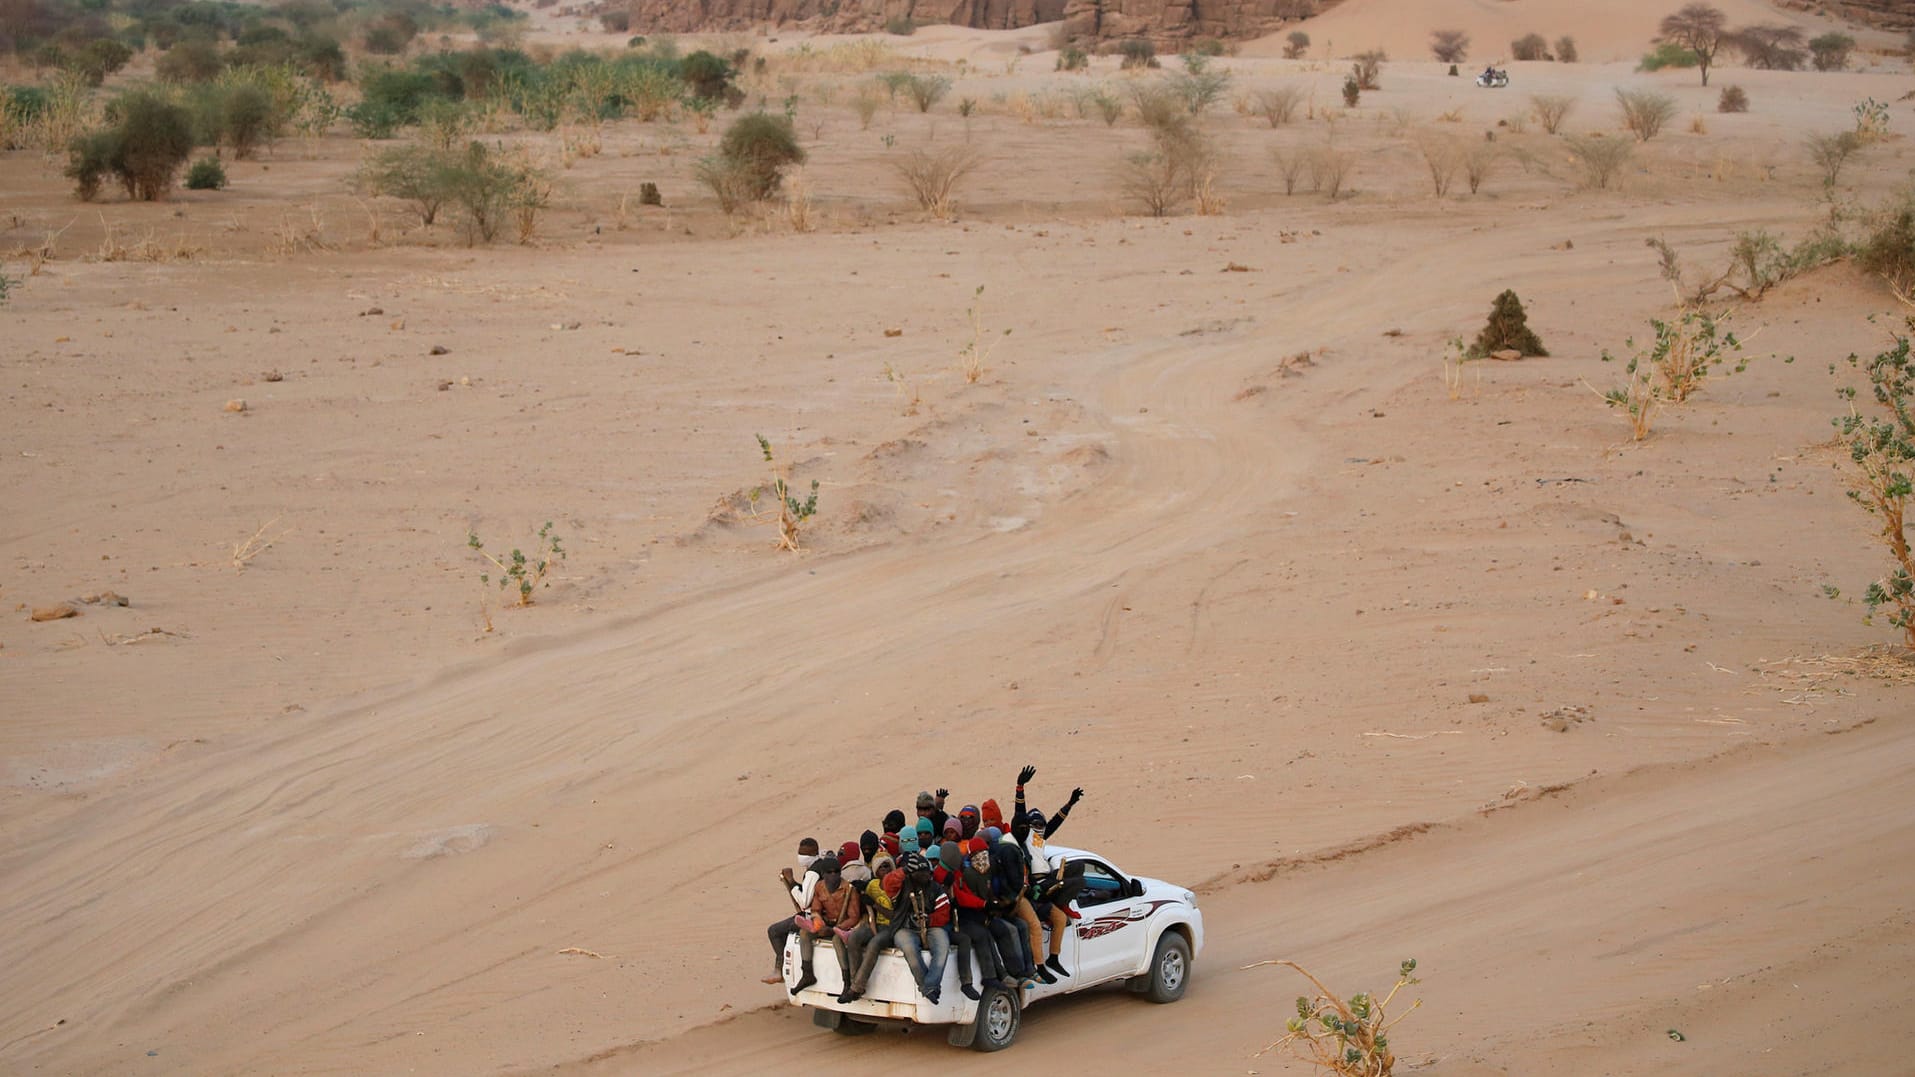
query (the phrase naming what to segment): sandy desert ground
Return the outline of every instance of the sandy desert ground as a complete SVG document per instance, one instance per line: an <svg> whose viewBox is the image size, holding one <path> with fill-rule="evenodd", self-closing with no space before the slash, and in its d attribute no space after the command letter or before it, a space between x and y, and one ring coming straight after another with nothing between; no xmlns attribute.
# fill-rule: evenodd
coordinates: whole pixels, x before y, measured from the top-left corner
<svg viewBox="0 0 1915 1077"><path fill-rule="evenodd" d="M801 106L817 228L728 223L687 177L716 132L626 122L571 168L536 243L466 249L448 229L410 233L387 206L378 243L345 185L362 147L340 135L234 165L231 191L82 208L39 157L0 155L0 252L58 233L58 252L0 308L0 564L0 1070L16 1074L881 1072L904 1068L1306 1073L1269 1054L1301 982L1253 961L1293 957L1347 990L1384 986L1402 957L1420 961L1422 1007L1396 1035L1401 1072L1438 1075L1907 1073L1906 961L1915 955L1915 675L1870 650L1895 638L1850 599L1885 567L1830 439L1849 353L1879 350L1898 304L1881 283L1838 263L1736 309L1753 361L1663 418L1640 445L1594 392L1619 378L1599 357L1672 309L1646 238L1664 236L1699 270L1751 227L1801 239L1826 213L1803 137L1843 127L1865 96L1892 103L1891 133L1844 173L1838 198L1871 205L1908 180L1915 74L1880 52L1851 74L1632 72L1660 6L1349 0L1312 36L1394 49L1383 87L1333 126L1359 160L1344 198L1285 192L1268 155L1325 139L1320 117L1277 131L1222 106L1204 121L1226 150L1223 216L1135 217L1110 172L1144 137L1134 121L885 111L867 131L844 104ZM778 871L801 836L845 841L926 786L1003 799L1026 761L1040 806L1085 786L1067 838L1200 892L1210 935L1187 999L1167 1008L1105 991L1035 1007L1009 1056L958 1052L936 1035L832 1037L761 984ZM1582 190L1560 142L1519 120L1530 92L1574 95L1573 130L1613 129L1613 87L1650 85L1680 99L1681 119L1640 151L1619 192ZM1579 35L1587 64L1516 64L1512 91L1483 92L1413 54L1430 27L1464 21L1486 42L1520 28ZM901 48L965 65L958 93L1038 94L1069 85L1035 35L925 30ZM550 520L571 552L534 606L485 613L468 529L509 548ZM1459 400L1441 382L1444 341L1474 332L1503 288L1517 289L1551 357L1475 365ZM925 220L898 189L888 153L961 138L985 155L952 223ZM735 508L765 476L754 433L822 489L799 555ZM1512 148L1481 193L1433 197L1413 140L1428 131ZM1294 81L1332 104L1343 63L1282 60L1268 41L1224 61L1242 90ZM977 288L994 348L977 385L958 374ZM31 609L110 589L130 601L36 624ZM194 257L101 260L108 235ZM643 180L666 188L665 209L618 208ZM1717 86L1746 86L1752 111L1718 116ZM273 545L236 568L233 547L262 529Z"/></svg>

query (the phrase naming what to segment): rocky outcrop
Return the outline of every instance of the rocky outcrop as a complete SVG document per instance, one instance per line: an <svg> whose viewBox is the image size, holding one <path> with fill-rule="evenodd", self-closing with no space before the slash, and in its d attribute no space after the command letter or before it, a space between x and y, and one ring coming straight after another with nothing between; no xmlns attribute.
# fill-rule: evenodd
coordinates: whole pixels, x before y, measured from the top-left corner
<svg viewBox="0 0 1915 1077"><path fill-rule="evenodd" d="M1915 5L1906 0L1780 0L1779 5L1784 8L1835 16L1880 29L1904 33L1915 29Z"/></svg>
<svg viewBox="0 0 1915 1077"><path fill-rule="evenodd" d="M630 25L634 32L685 32L750 29L759 26L799 26L823 32L876 32L895 20L909 19L920 24L946 23L981 29L1016 29L1041 23L1064 22L1064 31L1073 41L1092 44L1110 40L1145 39L1169 48L1192 39L1257 37L1333 4L1335 0L632 0Z"/></svg>

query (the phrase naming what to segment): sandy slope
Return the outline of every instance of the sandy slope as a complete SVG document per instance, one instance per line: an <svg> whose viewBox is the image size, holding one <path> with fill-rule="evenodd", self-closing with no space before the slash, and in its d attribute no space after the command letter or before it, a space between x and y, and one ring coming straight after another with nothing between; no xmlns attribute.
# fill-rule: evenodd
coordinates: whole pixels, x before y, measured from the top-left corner
<svg viewBox="0 0 1915 1077"><path fill-rule="evenodd" d="M1301 1071L1252 1059L1295 989L1252 959L1295 955L1342 983L1372 984L1413 953L1429 978L1402 1053L1444 1073L1889 1072L1910 1045L1898 1026L1851 1038L1830 1023L1858 993L1900 1001L1894 961L1909 951L1906 689L1840 674L1839 658L1886 637L1821 585L1855 591L1880 568L1827 443L1837 357L1878 345L1887 294L1844 267L1790 285L1743 314L1759 357L1632 446L1590 391L1615 377L1598 359L1668 303L1643 237L1663 233L1704 264L1745 226L1802 235L1819 213L1794 143L1900 79L1740 74L1764 109L1651 145L1625 194L1576 193L1550 140L1491 126L1510 102L1406 71L1338 135L1366 155L1353 200L1283 197L1265 167L1242 167L1226 218L1112 219L1104 162L1138 140L1134 128L977 120L988 158L959 225L901 224L882 147L841 110L829 114L812 167L827 231L725 238L708 209L677 205L626 233L606 225L616 193L687 160L648 130L577 170L578 193L543 248L352 250L288 260L229 253L211 264L54 263L8 306L3 486L7 619L1 621L0 1060L9 1071L218 1073L756 1070L983 1064L932 1039L838 1041L774 1004L761 929L780 909L770 880L800 835L843 841L928 784L1000 798L1028 759L1040 805L1085 785L1069 837L1147 873L1202 884L1213 937L1189 1000L1162 1010L1109 994L1035 1011L1014 1061ZM1390 110L1458 108L1533 156L1477 197L1434 200ZM551 590L482 633L468 527L510 544L550 518L574 550ZM1554 357L1486 368L1463 400L1444 396L1435 356L1513 285ZM778 555L729 495L760 480L756 431L824 487L806 554ZM336 186L343 159L323 152L242 171L250 191ZM980 385L963 385L954 361L975 287L999 343ZM16 609L107 587L134 603L42 625ZM1879 146L1846 181L1873 199L1907 172L1903 142ZM1587 65L1543 75L1598 110L1620 70ZM276 515L293 531L240 572L229 545ZM1219 138L1254 166L1278 135L1217 115ZM9 198L58 191L30 162L5 161ZM909 145L955 119L888 118ZM1565 705L1595 716L1560 733L1542 719ZM917 386L914 413L881 373L888 364ZM1246 77L1319 77L1243 61Z"/></svg>

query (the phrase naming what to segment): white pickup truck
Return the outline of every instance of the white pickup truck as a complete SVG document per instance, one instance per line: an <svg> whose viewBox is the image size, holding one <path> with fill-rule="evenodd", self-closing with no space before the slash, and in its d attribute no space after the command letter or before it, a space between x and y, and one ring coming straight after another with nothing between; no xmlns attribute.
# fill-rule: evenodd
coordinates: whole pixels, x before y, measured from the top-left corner
<svg viewBox="0 0 1915 1077"><path fill-rule="evenodd" d="M1072 975L1053 984L983 989L981 1000L969 1000L958 987L955 946L946 967L939 1004L924 999L901 953L893 948L880 955L862 998L840 1004L844 975L827 945L814 948L814 970L819 982L792 997L793 1004L813 1008L814 1024L848 1035L867 1033L884 1024L949 1025L949 1042L990 1052L1009 1046L1016 1037L1024 1007L1035 1001L1121 981L1153 1002L1166 1003L1181 999L1203 940L1202 916L1191 890L1158 880L1124 874L1098 855L1050 844L1045 851L1055 871L1067 862L1082 867L1085 885L1075 905L1083 916L1069 927L1060 956ZM787 940L782 969L787 992L799 979L798 939Z"/></svg>

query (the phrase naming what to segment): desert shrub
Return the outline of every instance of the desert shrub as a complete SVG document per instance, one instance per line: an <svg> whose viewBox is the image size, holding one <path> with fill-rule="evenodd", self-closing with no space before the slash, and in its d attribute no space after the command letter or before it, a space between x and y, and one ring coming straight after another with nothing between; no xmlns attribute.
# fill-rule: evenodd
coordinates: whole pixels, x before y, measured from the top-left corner
<svg viewBox="0 0 1915 1077"><path fill-rule="evenodd" d="M1540 61L1549 59L1548 42L1541 34L1532 32L1512 41L1510 45L1510 52L1513 59L1519 61Z"/></svg>
<svg viewBox="0 0 1915 1077"><path fill-rule="evenodd" d="M1699 62L1695 53L1673 42L1665 41L1658 44L1651 52L1644 54L1638 65L1638 71L1653 72L1669 68L1686 68L1698 66Z"/></svg>
<svg viewBox="0 0 1915 1077"><path fill-rule="evenodd" d="M1434 194L1440 198L1447 195L1456 172L1461 163L1462 150L1454 138L1428 133L1417 140L1416 146L1425 164L1433 185Z"/></svg>
<svg viewBox="0 0 1915 1077"><path fill-rule="evenodd" d="M1532 110L1545 131L1552 135L1559 133L1560 127L1566 117L1573 109L1576 102L1575 98L1565 95L1533 95L1530 99Z"/></svg>
<svg viewBox="0 0 1915 1077"><path fill-rule="evenodd" d="M1905 646L1915 650L1915 563L1907 522L1908 501L1915 495L1915 398L1915 360L1911 360L1910 332L1915 332L1915 318L1904 321L1908 332L1891 334L1893 345L1865 363L1852 353L1848 361L1867 376L1869 392L1877 408L1873 414L1864 414L1855 407L1856 390L1849 386L1838 391L1849 404L1848 412L1832 421L1855 466L1855 483L1848 496L1879 522L1878 536L1891 558L1887 573L1870 583L1864 596L1871 618L1886 607L1888 624L1902 630Z"/></svg>
<svg viewBox="0 0 1915 1077"><path fill-rule="evenodd" d="M337 39L320 34L300 39L294 48L292 59L312 77L329 82L338 82L345 78L347 66L344 50Z"/></svg>
<svg viewBox="0 0 1915 1077"><path fill-rule="evenodd" d="M75 195L82 201L90 202L97 197L106 178L113 174L119 151L119 136L116 130L92 132L78 136L69 145L68 162L63 175L75 182Z"/></svg>
<svg viewBox="0 0 1915 1077"><path fill-rule="evenodd" d="M1495 298L1489 318L1469 350L1471 357L1481 358L1503 350L1514 350L1525 356L1545 356L1549 354L1537 336L1527 327L1527 316L1519 298L1513 290L1506 290Z"/></svg>
<svg viewBox="0 0 1915 1077"><path fill-rule="evenodd" d="M1272 159L1283 185L1285 196L1294 195L1300 179L1308 167L1310 154L1298 148L1286 147L1280 145L1272 148Z"/></svg>
<svg viewBox="0 0 1915 1077"><path fill-rule="evenodd" d="M1811 39L1808 44L1816 71L1838 71L1846 69L1851 53L1856 43L1854 38L1838 31L1831 31Z"/></svg>
<svg viewBox="0 0 1915 1077"><path fill-rule="evenodd" d="M163 81L182 83L194 83L208 81L216 77L224 66L224 60L216 46L206 41L188 40L175 45L164 53L156 63L155 74Z"/></svg>
<svg viewBox="0 0 1915 1077"><path fill-rule="evenodd" d="M1849 159L1864 148L1863 139L1852 130L1844 130L1836 133L1813 135L1805 141L1805 148L1811 160L1822 173L1822 181L1825 188L1832 188L1836 183L1842 170Z"/></svg>
<svg viewBox="0 0 1915 1077"><path fill-rule="evenodd" d="M1089 57L1085 50L1074 46L1065 46L1060 51L1054 68L1059 71L1079 71L1088 69Z"/></svg>
<svg viewBox="0 0 1915 1077"><path fill-rule="evenodd" d="M1743 56L1746 64L1751 68L1790 71L1801 70L1809 57L1804 45L1804 35L1800 29L1785 25L1764 24L1743 28L1728 39Z"/></svg>
<svg viewBox="0 0 1915 1077"><path fill-rule="evenodd" d="M602 30L609 33L629 33L630 27L630 11L625 9L600 10L598 17Z"/></svg>
<svg viewBox="0 0 1915 1077"><path fill-rule="evenodd" d="M1719 113L1743 113L1748 111L1749 101L1747 93L1739 85L1731 84L1723 87L1720 94L1717 107Z"/></svg>
<svg viewBox="0 0 1915 1077"><path fill-rule="evenodd" d="M1286 1020L1286 1035L1256 1053L1260 1055L1285 1048L1292 1056L1339 1077L1392 1077L1395 1058L1388 1036L1395 1025L1422 1004L1420 998L1402 1015L1392 1021L1386 1011L1402 988L1420 982L1414 975L1417 963L1411 958L1400 963L1398 980L1387 994L1379 999L1367 993L1352 994L1347 1003L1302 966L1287 960L1256 963L1288 967L1308 979L1318 991L1314 998L1298 996L1295 1001L1295 1016Z"/></svg>
<svg viewBox="0 0 1915 1077"><path fill-rule="evenodd" d="M1208 58L1201 54L1187 53L1182 58L1186 70L1172 75L1170 85L1191 115L1199 115L1224 96L1231 81L1231 74L1227 71L1212 69L1208 63Z"/></svg>
<svg viewBox="0 0 1915 1077"><path fill-rule="evenodd" d="M548 572L567 557L559 537L553 533L554 524L548 520L537 534L533 552L530 557L516 547L503 557L496 557L484 551L484 544L475 531L469 531L467 545L491 567L479 576L482 585L492 584L495 572L497 585L501 592L516 592L515 605L523 607L533 604L533 593L536 588L550 585L543 581ZM490 618L487 614L487 631L491 630Z"/></svg>
<svg viewBox="0 0 1915 1077"><path fill-rule="evenodd" d="M1333 202L1339 195L1354 168L1356 159L1353 153L1326 142L1312 151L1307 157L1306 166L1309 173L1313 190L1323 193Z"/></svg>
<svg viewBox="0 0 1915 1077"><path fill-rule="evenodd" d="M360 80L361 101L347 109L347 116L362 137L389 137L396 128L417 124L421 110L429 100L457 95L447 88L446 82L425 71L402 68L375 68L367 71Z"/></svg>
<svg viewBox="0 0 1915 1077"><path fill-rule="evenodd" d="M776 502L776 514L774 518L779 534L779 548L796 552L800 550L800 532L806 522L816 513L820 484L816 479L812 481L808 497L801 501L792 490L790 483L790 467L777 461L770 443L761 433L756 438L765 462L771 465L772 477L770 483L752 489L748 495L754 517L758 514L758 501L768 491Z"/></svg>
<svg viewBox="0 0 1915 1077"><path fill-rule="evenodd" d="M1136 81L1129 84L1126 88L1140 124L1153 132L1188 125L1188 112L1181 98L1170 85L1160 82Z"/></svg>
<svg viewBox="0 0 1915 1077"><path fill-rule="evenodd" d="M103 174L102 166L119 180L130 198L146 201L158 200L170 189L194 146L189 115L185 109L153 93L138 91L118 97L109 110L111 128L78 138L70 149L67 175L76 181L76 192L84 201L97 194Z"/></svg>
<svg viewBox="0 0 1915 1077"><path fill-rule="evenodd" d="M402 12L395 11L382 16L367 26L362 37L362 45L369 52L381 55L396 55L404 52L419 32L419 26L412 17Z"/></svg>
<svg viewBox="0 0 1915 1077"><path fill-rule="evenodd" d="M1605 137L1599 133L1581 136L1566 136L1567 147L1584 174L1584 185L1601 190L1610 189L1616 182L1623 167L1633 154L1633 145L1628 141Z"/></svg>
<svg viewBox="0 0 1915 1077"><path fill-rule="evenodd" d="M1462 163L1466 182L1470 193L1475 194L1479 192L1503 156L1496 144L1488 141L1477 141L1463 154Z"/></svg>
<svg viewBox="0 0 1915 1077"><path fill-rule="evenodd" d="M361 167L355 177L357 188L367 194L396 198L409 203L423 226L431 226L451 195L450 171L457 163L450 150L418 145L403 145L375 152Z"/></svg>
<svg viewBox="0 0 1915 1077"><path fill-rule="evenodd" d="M1624 126L1633 133L1638 141L1645 142L1656 136L1677 112L1676 100L1666 95L1644 90L1626 90L1618 88L1615 92Z"/></svg>
<svg viewBox="0 0 1915 1077"><path fill-rule="evenodd" d="M921 113L928 113L933 106L947 95L952 85L951 79L942 75L911 75L904 84L904 92Z"/></svg>
<svg viewBox="0 0 1915 1077"><path fill-rule="evenodd" d="M1147 39L1128 39L1119 43L1118 52L1121 58L1120 68L1124 70L1154 68L1159 66L1154 45Z"/></svg>
<svg viewBox="0 0 1915 1077"><path fill-rule="evenodd" d="M957 183L978 166L980 156L967 146L951 146L937 151L913 150L894 166L907 189L924 211L941 220L950 220L954 210L952 195Z"/></svg>
<svg viewBox="0 0 1915 1077"><path fill-rule="evenodd" d="M662 195L659 188L655 182L648 181L640 183L639 204L645 206L663 206Z"/></svg>
<svg viewBox="0 0 1915 1077"><path fill-rule="evenodd" d="M1447 64L1458 64L1467 58L1470 39L1466 32L1457 30L1438 30L1432 32L1430 46L1435 59L1439 62Z"/></svg>
<svg viewBox="0 0 1915 1077"><path fill-rule="evenodd" d="M1362 92L1360 82L1353 74L1345 78L1341 88L1342 97L1346 108L1354 108L1358 106Z"/></svg>
<svg viewBox="0 0 1915 1077"><path fill-rule="evenodd" d="M917 27L916 21L907 16L894 16L886 20L884 27L886 33L896 36L909 36L914 34Z"/></svg>
<svg viewBox="0 0 1915 1077"><path fill-rule="evenodd" d="M73 55L65 66L81 75L89 85L100 86L108 76L124 68L134 54L134 50L122 42L111 39L99 39L87 43Z"/></svg>
<svg viewBox="0 0 1915 1077"><path fill-rule="evenodd" d="M734 77L734 70L731 64L709 51L699 50L684 57L679 64L679 74L695 99L713 101L724 99Z"/></svg>
<svg viewBox="0 0 1915 1077"><path fill-rule="evenodd" d="M868 129L877 111L883 104L883 100L880 96L877 87L869 84L859 86L852 99L852 107L860 119L860 129Z"/></svg>
<svg viewBox="0 0 1915 1077"><path fill-rule="evenodd" d="M269 142L278 135L280 121L271 98L263 89L252 85L242 84L228 87L222 95L222 134L238 159L250 158L261 145Z"/></svg>
<svg viewBox="0 0 1915 1077"><path fill-rule="evenodd" d="M806 153L798 143L792 120L784 116L775 116L761 111L741 117L730 126L722 137L718 149L718 157L729 165L743 183L746 197L761 202L776 193L785 170L806 160Z"/></svg>
<svg viewBox="0 0 1915 1077"><path fill-rule="evenodd" d="M1866 272L1881 277L1898 295L1915 296L1915 194L1906 193L1870 213L1856 248L1855 264Z"/></svg>
<svg viewBox="0 0 1915 1077"><path fill-rule="evenodd" d="M1353 57L1351 73L1361 90L1372 91L1380 89L1379 77L1381 64L1387 60L1387 54L1381 50L1368 50Z"/></svg>
<svg viewBox="0 0 1915 1077"><path fill-rule="evenodd" d="M1555 49L1556 59L1563 63L1577 63L1579 59L1579 51L1574 37L1569 35L1562 35L1555 43Z"/></svg>
<svg viewBox="0 0 1915 1077"><path fill-rule="evenodd" d="M1854 106L1855 132L1865 142L1874 142L1886 137L1889 123L1889 111L1887 105L1869 96Z"/></svg>
<svg viewBox="0 0 1915 1077"><path fill-rule="evenodd" d="M718 154L711 154L699 159L692 167L693 178L712 192L722 211L729 217L742 207L758 200L753 197L751 176L745 163L728 159Z"/></svg>
<svg viewBox="0 0 1915 1077"><path fill-rule="evenodd" d="M1215 177L1216 159L1214 148L1198 127L1183 112L1172 110L1158 115L1156 123L1147 123L1153 145L1149 151L1129 155L1120 163L1119 184L1126 195L1140 202L1152 216L1167 216L1192 198L1209 198L1209 188Z"/></svg>
<svg viewBox="0 0 1915 1077"><path fill-rule="evenodd" d="M1287 35L1283 55L1286 59L1300 59L1307 51L1311 43L1309 33L1298 30L1291 32Z"/></svg>
<svg viewBox="0 0 1915 1077"><path fill-rule="evenodd" d="M1291 122L1304 98L1303 89L1297 86L1281 86L1274 89L1258 91L1253 97L1251 109L1253 113L1266 119L1271 127L1275 128Z"/></svg>
<svg viewBox="0 0 1915 1077"><path fill-rule="evenodd" d="M227 177L221 161L215 156L208 155L196 160L188 170L183 185L190 190L221 190L227 186Z"/></svg>
<svg viewBox="0 0 1915 1077"><path fill-rule="evenodd" d="M617 81L617 92L629 112L642 122L652 122L667 113L678 96L678 87L683 84L670 70L660 65L645 64L619 69Z"/></svg>
<svg viewBox="0 0 1915 1077"><path fill-rule="evenodd" d="M1105 87L1099 87L1088 96L1087 100L1107 126L1113 126L1122 115L1123 101Z"/></svg>
<svg viewBox="0 0 1915 1077"><path fill-rule="evenodd" d="M510 159L475 140L462 151L447 156L439 178L444 185L446 202L459 208L465 213L468 241L492 241L509 216L524 206L528 198L536 195L543 178L537 171Z"/></svg>
<svg viewBox="0 0 1915 1077"><path fill-rule="evenodd" d="M1221 56L1233 51L1223 40L1216 38L1207 38L1195 42L1185 54L1212 58Z"/></svg>

